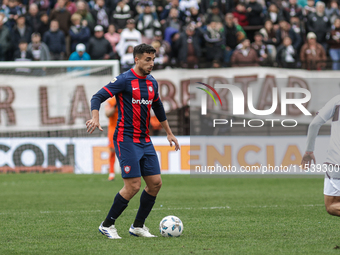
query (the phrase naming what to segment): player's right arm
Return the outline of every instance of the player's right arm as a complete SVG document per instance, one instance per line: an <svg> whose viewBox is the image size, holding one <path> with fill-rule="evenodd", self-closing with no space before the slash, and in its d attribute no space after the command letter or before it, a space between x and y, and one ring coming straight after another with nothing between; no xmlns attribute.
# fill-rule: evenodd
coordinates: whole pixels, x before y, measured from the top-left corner
<svg viewBox="0 0 340 255"><path fill-rule="evenodd" d="M94 95L93 96L91 100L91 107L92 119L87 121L86 124L87 128L87 132L91 134L97 127L100 131L104 131L103 130L100 125L99 120L99 111L101 103L103 102L110 97L112 97L117 94L123 92L125 88L125 82L124 75L120 75L112 80L110 83L105 86Z"/></svg>

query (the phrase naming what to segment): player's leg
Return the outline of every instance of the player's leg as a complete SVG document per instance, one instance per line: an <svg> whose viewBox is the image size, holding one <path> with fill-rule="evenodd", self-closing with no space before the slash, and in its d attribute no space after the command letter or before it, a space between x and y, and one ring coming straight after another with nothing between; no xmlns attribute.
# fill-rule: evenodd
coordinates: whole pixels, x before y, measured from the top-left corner
<svg viewBox="0 0 340 255"><path fill-rule="evenodd" d="M324 186L324 199L326 210L330 215L339 216L340 216L340 181L339 179L335 179L330 177L329 173L325 173Z"/></svg>
<svg viewBox="0 0 340 255"><path fill-rule="evenodd" d="M330 196L324 195L324 198L326 210L330 215L336 216L340 216L340 196Z"/></svg>
<svg viewBox="0 0 340 255"><path fill-rule="evenodd" d="M114 168L115 160L115 151L114 147L110 147L110 151L109 162L110 160L109 169L109 175L108 179L109 181L114 180L115 176Z"/></svg>
<svg viewBox="0 0 340 255"><path fill-rule="evenodd" d="M156 197L162 185L160 170L158 159L156 153L152 144L145 148L145 152L143 157L140 163L142 175L146 183L146 186L141 195L140 200L140 206L138 211L134 222L129 231L133 235L147 237L154 237L144 225L145 221L152 209L155 203Z"/></svg>
<svg viewBox="0 0 340 255"><path fill-rule="evenodd" d="M141 174L139 162L141 156L139 156L132 143L121 143L119 144L115 143L115 149L119 152L117 156L118 156L119 162L122 169L122 177L124 181L124 187L115 195L114 201L110 210L106 218L99 228L100 232L108 237L113 239L120 238L117 233L115 229L115 222L128 205L129 200L139 191L141 184ZM112 229L111 234L109 229ZM113 238L111 236L118 236Z"/></svg>

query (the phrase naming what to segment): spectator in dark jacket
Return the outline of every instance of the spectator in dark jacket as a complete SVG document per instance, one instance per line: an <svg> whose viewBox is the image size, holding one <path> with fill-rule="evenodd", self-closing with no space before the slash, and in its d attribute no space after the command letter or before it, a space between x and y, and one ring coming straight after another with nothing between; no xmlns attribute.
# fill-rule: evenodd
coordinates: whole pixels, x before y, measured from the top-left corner
<svg viewBox="0 0 340 255"><path fill-rule="evenodd" d="M63 31L66 36L67 36L71 25L71 14L66 8L66 0L59 0L57 1L58 5L52 11L50 15L50 20L57 20L59 24L60 29Z"/></svg>
<svg viewBox="0 0 340 255"><path fill-rule="evenodd" d="M247 17L249 24L249 26L256 26L263 25L263 12L262 14L263 9L261 5L262 4L257 3L257 0L249 0L249 2L247 6L246 7L247 13Z"/></svg>
<svg viewBox="0 0 340 255"><path fill-rule="evenodd" d="M279 67L288 68L295 68L296 64L295 65L296 57L296 51L293 47L291 38L288 36L287 36L283 39L283 43L277 48L276 62L278 63Z"/></svg>
<svg viewBox="0 0 340 255"><path fill-rule="evenodd" d="M212 21L207 25L207 29L205 32L203 36L205 42L206 54L206 58L209 62L213 62L213 67L219 67L223 56L224 38L223 34L221 32L219 27L218 26L220 23Z"/></svg>
<svg viewBox="0 0 340 255"><path fill-rule="evenodd" d="M33 57L32 52L27 50L28 44L26 40L25 39L21 39L19 43L19 44L18 48L14 54L14 59L15 61L20 60L33 60Z"/></svg>
<svg viewBox="0 0 340 255"><path fill-rule="evenodd" d="M327 61L326 53L324 49L321 44L317 43L317 38L315 34L316 33L310 32L307 35L307 41L302 47L300 53L300 59L302 63L303 68L305 68L309 70L322 70L326 65L326 59Z"/></svg>
<svg viewBox="0 0 340 255"><path fill-rule="evenodd" d="M265 20L271 20L273 24L278 24L280 19L282 19L281 14L281 13L276 5L272 3L268 8L268 11L266 15Z"/></svg>
<svg viewBox="0 0 340 255"><path fill-rule="evenodd" d="M210 7L211 11L206 14L205 22L206 24L210 24L212 22L219 22L223 23L224 19L223 15L219 7L217 2L213 2Z"/></svg>
<svg viewBox="0 0 340 255"><path fill-rule="evenodd" d="M154 33L155 30L159 30L161 28L161 24L158 20L156 12L152 12L155 8L152 3L152 2L148 3L144 3L144 8L141 9L143 10L141 14L136 17L137 21L136 28L142 33L144 41L149 44L152 41Z"/></svg>
<svg viewBox="0 0 340 255"><path fill-rule="evenodd" d="M297 0L289 0L289 4L288 7L287 7L282 10L283 18L288 22L290 22L290 18L294 16L298 17L300 21L301 20L303 19L303 14L302 9L301 7L297 5Z"/></svg>
<svg viewBox="0 0 340 255"><path fill-rule="evenodd" d="M114 57L114 53L112 49L112 47L109 41L104 38L103 26L97 25L94 29L94 37L91 37L88 44L87 51L90 56L92 60L107 59L113 58Z"/></svg>
<svg viewBox="0 0 340 255"><path fill-rule="evenodd" d="M106 8L104 0L96 0L96 3L91 11L91 13L94 19L95 25L99 25L103 26L104 30L106 32L109 25L109 21L110 13L109 9Z"/></svg>
<svg viewBox="0 0 340 255"><path fill-rule="evenodd" d="M50 52L51 58L51 60L63 60L65 55L66 50L65 43L65 36L64 32L59 29L59 24L57 20L52 20L50 24L50 30L45 33L43 39L44 43L48 46Z"/></svg>
<svg viewBox="0 0 340 255"><path fill-rule="evenodd" d="M177 58L179 62L181 67L186 68L198 68L199 58L200 56L201 58L201 49L198 35L195 30L195 26L191 24L186 27L185 32L183 32L175 42L173 45L175 51L178 53ZM174 34L175 37L178 34Z"/></svg>
<svg viewBox="0 0 340 255"><path fill-rule="evenodd" d="M26 16L26 24L31 28L33 32L38 32L38 29L40 25L40 17L38 13L39 11L37 4L33 3L29 6L29 12Z"/></svg>
<svg viewBox="0 0 340 255"><path fill-rule="evenodd" d="M11 48L12 44L11 43L11 34L9 28L5 25L4 24L4 19L6 18L4 13L0 13L0 61L11 60L9 59L9 55Z"/></svg>
<svg viewBox="0 0 340 255"><path fill-rule="evenodd" d="M334 22L334 27L331 31L330 33L330 37L328 41L329 47L329 54L331 58L333 61L332 69L335 70L340 70L340 20L338 17Z"/></svg>
<svg viewBox="0 0 340 255"><path fill-rule="evenodd" d="M284 39L287 35L288 36L291 38L292 42L292 44L295 50L298 50L301 45L302 39L299 34L295 33L295 32L291 27L291 26L287 21L283 20L281 20L279 24L280 26L280 27L276 32L276 45L279 46L283 41L283 37Z"/></svg>
<svg viewBox="0 0 340 255"><path fill-rule="evenodd" d="M31 40L32 29L26 25L25 21L26 21L25 17L24 15L20 15L17 20L16 23L16 25L13 32L13 39L14 49L17 50L18 48L19 42L21 39L25 39L25 41L29 43Z"/></svg>
<svg viewBox="0 0 340 255"><path fill-rule="evenodd" d="M44 13L41 13L40 20L40 24L38 28L38 32L42 37L49 29L49 18L46 12L42 12Z"/></svg>
<svg viewBox="0 0 340 255"><path fill-rule="evenodd" d="M127 21L127 20L132 18L132 12L129 5L127 5L124 1L120 1L117 5L110 17L110 23L114 23L118 33L121 33L124 28L126 27Z"/></svg>
<svg viewBox="0 0 340 255"><path fill-rule="evenodd" d="M73 24L70 28L69 33L71 41L71 52L74 52L77 44L82 43L86 46L91 36L91 34L90 30L86 25L87 21L81 21L82 18L80 14L76 13L74 13L71 18L71 20Z"/></svg>
<svg viewBox="0 0 340 255"><path fill-rule="evenodd" d="M224 59L224 63L229 64L231 56L237 45L239 41L238 40L238 33L240 33L237 29L237 28L233 20L234 20L234 15L231 13L227 13L225 17L225 25L224 30L225 46Z"/></svg>
<svg viewBox="0 0 340 255"><path fill-rule="evenodd" d="M313 32L316 34L317 38L317 42L321 44L325 49L327 49L326 36L328 32L330 32L331 28L331 24L329 19L325 14L325 4L320 1L316 3L316 12L309 15L308 19L307 28L308 32Z"/></svg>

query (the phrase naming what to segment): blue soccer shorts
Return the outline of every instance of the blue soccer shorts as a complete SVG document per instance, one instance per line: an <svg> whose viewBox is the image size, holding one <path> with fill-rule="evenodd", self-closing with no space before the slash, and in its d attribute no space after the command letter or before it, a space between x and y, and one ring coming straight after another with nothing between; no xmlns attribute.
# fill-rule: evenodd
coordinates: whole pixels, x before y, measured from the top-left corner
<svg viewBox="0 0 340 255"><path fill-rule="evenodd" d="M122 178L129 178L154 175L160 174L160 168L158 158L152 142L144 143L122 142L114 141L115 151L119 161L121 169Z"/></svg>

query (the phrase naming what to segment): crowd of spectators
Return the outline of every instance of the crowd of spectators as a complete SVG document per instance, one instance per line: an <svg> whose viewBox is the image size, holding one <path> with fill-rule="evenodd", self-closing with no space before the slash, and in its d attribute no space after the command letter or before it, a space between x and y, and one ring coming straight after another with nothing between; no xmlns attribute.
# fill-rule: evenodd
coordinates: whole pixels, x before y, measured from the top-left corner
<svg viewBox="0 0 340 255"><path fill-rule="evenodd" d="M160 69L169 66L187 68L240 66L276 66L286 68L304 68L310 70L323 70L328 60L332 61L332 70L340 70L340 12L337 0L318 1L314 0L155 0L73 0L0 0L0 61L25 60L94 60L119 59L123 70L133 67L133 47L143 42L150 44L156 49L155 68Z"/></svg>

